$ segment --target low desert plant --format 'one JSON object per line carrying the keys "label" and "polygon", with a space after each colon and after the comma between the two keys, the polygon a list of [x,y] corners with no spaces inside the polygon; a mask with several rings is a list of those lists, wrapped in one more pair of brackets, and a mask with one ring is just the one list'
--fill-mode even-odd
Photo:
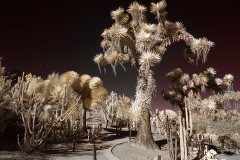
{"label": "low desert plant", "polygon": [[[54,97],[53,91],[55,93],[57,86],[51,86],[44,84],[47,82],[38,77],[29,74],[25,76],[19,77],[18,82],[11,88],[12,97],[11,108],[15,111],[22,123],[24,130],[24,135],[18,135],[18,144],[21,150],[28,153],[42,148],[46,142],[51,132],[58,123],[59,122],[63,122],[75,109],[78,104],[81,103],[80,98],[77,98],[76,94],[70,90],[66,85],[61,88],[59,85],[58,95]],[[76,102],[69,107],[68,109],[67,106],[73,100]],[[46,97],[46,94],[53,96]],[[49,88],[47,89],[43,87]]]}

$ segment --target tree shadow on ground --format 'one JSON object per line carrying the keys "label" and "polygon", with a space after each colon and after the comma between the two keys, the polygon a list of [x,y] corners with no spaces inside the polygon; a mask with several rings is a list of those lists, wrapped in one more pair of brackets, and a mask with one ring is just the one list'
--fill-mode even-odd
{"label": "tree shadow on ground", "polygon": [[[122,131],[117,131],[117,132],[116,134],[116,129],[114,128],[106,128],[108,129],[104,129],[104,134],[103,132],[100,136],[100,139],[103,141],[112,141],[117,139],[121,139],[124,138],[129,137],[129,133],[130,133],[129,131],[121,130]],[[131,133],[131,137],[135,137],[137,135],[137,131],[132,131]]]}
{"label": "tree shadow on ground", "polygon": [[103,150],[108,149],[112,147],[113,147],[113,145],[107,144],[97,144],[94,142],[90,143],[86,142],[76,143],[75,151],[73,151],[73,143],[65,143],[48,145],[40,152],[42,153],[54,155],[62,155],[66,156],[67,155],[72,156],[76,154],[83,155],[83,154],[85,155],[87,154],[92,155],[93,153],[93,149],[95,144],[95,149],[98,150]]}
{"label": "tree shadow on ground", "polygon": [[160,149],[165,145],[167,144],[167,140],[166,139],[163,139],[159,140],[155,141],[155,142],[159,147]]}
{"label": "tree shadow on ground", "polygon": [[[17,135],[20,134],[20,135],[23,134],[23,130],[22,129],[18,124],[19,124],[18,120],[14,117],[13,119],[9,120],[8,119],[7,127],[4,132],[3,136],[1,137],[0,138],[0,151],[15,151],[19,149],[17,142]],[[6,113],[4,114],[11,114],[8,112]]]}
{"label": "tree shadow on ground", "polygon": [[[88,141],[87,137],[81,137],[77,142],[75,147],[75,151],[73,148],[74,142],[48,143],[43,148],[39,150],[39,154],[55,156],[64,155],[62,156],[67,157],[67,155],[72,156],[76,154],[80,156],[84,154],[86,155],[87,154],[92,155],[93,149],[93,145],[95,145],[97,151],[98,150],[103,150],[108,149],[113,147],[113,145],[111,144],[104,144],[104,142],[109,141],[113,141],[119,139],[125,138],[129,136],[129,131],[121,130],[123,131],[118,131],[118,133],[116,136],[116,132],[115,128],[110,128],[106,129],[103,129],[99,136],[90,141]],[[12,138],[11,144],[7,139],[3,140],[1,139],[0,151],[5,151],[12,152],[12,150],[15,154],[15,151],[19,152],[19,156],[26,159],[28,157],[35,156],[36,159],[38,157],[36,153],[34,154],[36,155],[30,154],[27,156],[19,150],[19,148],[16,142],[17,142],[16,137],[14,137],[14,141]],[[137,132],[136,131],[132,131],[131,137],[135,137]],[[4,141],[4,145],[2,145],[3,143]]]}
{"label": "tree shadow on ground", "polygon": [[41,151],[42,153],[53,154],[63,154],[79,152],[82,153],[80,152],[92,151],[93,149],[93,144],[84,142],[80,142],[82,143],[77,143],[75,147],[75,151],[73,151],[73,143],[68,143],[54,144],[48,145]]}
{"label": "tree shadow on ground", "polygon": [[[16,142],[5,142],[4,140],[0,139],[0,151],[15,151],[19,150],[19,148]],[[17,140],[18,139],[14,140],[17,141]]]}
{"label": "tree shadow on ground", "polygon": [[[47,144],[45,148],[41,151],[42,153],[51,154],[71,154],[75,152],[83,153],[84,152],[92,152],[93,150],[93,145],[95,145],[97,151],[98,150],[104,150],[113,147],[113,145],[109,144],[102,144],[106,141],[111,141],[124,138],[129,136],[129,131],[119,131],[117,136],[114,128],[110,128],[106,129],[103,129],[99,136],[89,141],[88,140],[86,137],[80,140],[76,143],[75,151],[73,151],[73,142],[71,143],[63,143],[57,144],[55,143],[51,144]],[[136,131],[133,131],[132,133],[132,137],[135,136],[136,136]]]}

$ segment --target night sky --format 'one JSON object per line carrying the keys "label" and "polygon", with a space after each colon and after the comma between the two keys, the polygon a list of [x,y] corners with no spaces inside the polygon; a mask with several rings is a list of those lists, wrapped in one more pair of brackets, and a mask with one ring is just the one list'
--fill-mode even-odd
{"label": "night sky", "polygon": [[[49,74],[55,72],[60,74],[66,71],[75,71],[81,74],[87,74],[100,77],[109,92],[113,91],[119,94],[124,94],[130,97],[134,97],[137,74],[135,69],[131,68],[130,64],[126,65],[127,71],[126,74],[119,65],[117,69],[117,77],[115,77],[110,67],[107,67],[107,74],[100,74],[97,66],[93,61],[94,56],[102,52],[100,45],[102,39],[100,35],[105,28],[109,28],[114,22],[110,17],[110,11],[114,10],[121,6],[126,9],[132,1],[128,0],[103,0],[71,1],[46,1],[42,0],[26,1],[10,1],[0,1],[0,57],[3,57],[2,65],[6,67],[7,71],[11,71],[16,66],[21,67],[24,71],[39,75],[44,78]],[[240,77],[239,73],[240,65],[240,53],[239,49],[240,43],[240,12],[237,4],[222,0],[166,0],[168,5],[166,10],[168,13],[167,19],[172,22],[179,21],[183,23],[189,33],[193,34],[195,38],[205,37],[214,42],[216,46],[211,49],[208,57],[208,61],[204,64],[195,65],[189,64],[182,54],[184,49],[183,43],[178,43],[173,45],[168,49],[160,63],[155,70],[155,77],[157,81],[157,95],[154,99],[153,104],[153,108],[172,108],[168,103],[163,101],[159,94],[163,89],[168,90],[169,86],[165,75],[173,69],[179,67],[189,74],[202,72],[209,67],[215,68],[217,72],[217,76],[221,77],[229,73],[233,74],[235,78],[234,83],[234,90],[240,90]],[[155,0],[138,0],[139,3],[149,7],[151,2],[159,2]],[[154,15],[148,14],[149,22],[155,23]]]}

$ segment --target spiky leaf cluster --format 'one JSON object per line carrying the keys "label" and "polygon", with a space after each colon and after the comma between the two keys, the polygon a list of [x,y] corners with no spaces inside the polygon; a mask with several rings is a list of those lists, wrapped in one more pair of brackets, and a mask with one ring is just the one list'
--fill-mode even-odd
{"label": "spiky leaf cluster", "polygon": [[116,66],[119,65],[124,66],[122,65],[130,61],[132,65],[138,69],[141,65],[154,67],[159,63],[167,48],[167,47],[175,42],[184,41],[187,46],[187,48],[184,54],[185,58],[188,58],[190,62],[196,61],[196,63],[202,58],[202,62],[206,62],[207,56],[210,49],[215,44],[204,37],[202,38],[194,38],[191,34],[187,32],[182,22],[171,22],[166,19],[167,12],[165,10],[167,5],[165,0],[162,0],[157,3],[151,3],[150,8],[150,12],[155,15],[156,15],[157,23],[148,23],[147,16],[146,17],[147,8],[135,1],[131,3],[126,11],[121,7],[111,12],[111,18],[116,22],[110,27],[105,29],[101,35],[103,39],[101,43],[102,48],[104,53],[99,54],[94,57],[94,61],[98,64],[99,68],[104,67],[109,64],[111,65],[115,75],[116,73]]}
{"label": "spiky leaf cluster", "polygon": [[66,83],[79,95],[80,95],[83,102],[83,104],[84,108],[89,109],[97,109],[101,108],[108,94],[107,90],[105,89],[103,85],[103,81],[98,77],[94,76],[94,78],[87,74],[80,75],[73,71],[69,71],[64,73],[60,76],[60,80],[64,81]]}
{"label": "spiky leaf cluster", "polygon": [[[223,78],[215,78],[216,72],[212,67],[208,67],[207,70],[198,74],[192,74],[191,78],[188,73],[183,73],[181,69],[179,68],[175,69],[167,74],[167,77],[170,82],[171,87],[171,91],[168,91],[167,93],[163,91],[162,94],[163,98],[171,103],[171,104],[179,106],[181,108],[183,108],[185,104],[184,101],[184,97],[189,97],[189,98],[201,100],[199,93],[207,91],[211,91],[215,94],[219,94],[223,93],[224,90],[229,88],[229,86],[232,86],[233,80],[233,76],[230,74],[225,75]],[[214,107],[213,103],[210,103],[213,101],[202,101],[204,102],[202,104],[206,105],[210,105]],[[195,103],[195,107],[198,107],[202,105],[199,103]]]}
{"label": "spiky leaf cluster", "polygon": [[226,90],[222,93],[220,93],[212,95],[202,101],[213,101],[216,105],[216,107],[214,108],[221,109],[233,109],[238,110],[240,105],[239,103],[240,99],[240,91]]}

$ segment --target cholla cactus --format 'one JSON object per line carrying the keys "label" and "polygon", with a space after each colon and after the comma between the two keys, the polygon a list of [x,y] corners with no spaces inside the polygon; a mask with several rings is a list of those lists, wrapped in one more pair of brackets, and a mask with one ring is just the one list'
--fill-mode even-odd
{"label": "cholla cactus", "polygon": [[[55,90],[57,88],[61,88],[60,83],[55,83],[60,81],[55,78],[50,78],[46,80],[43,80],[39,77],[31,76],[33,75],[29,74],[18,78],[18,82],[11,88],[12,101],[11,102],[11,107],[16,113],[23,122],[24,132],[22,144],[20,141],[20,137],[18,137],[18,142],[19,146],[22,150],[27,152],[31,152],[42,147],[45,143],[51,132],[54,128],[58,122],[61,122],[66,120],[72,112],[74,112],[77,105],[82,102],[78,100],[80,100],[70,87],[69,85],[61,85],[64,88]],[[67,107],[73,100],[75,103],[68,107]],[[45,95],[53,95],[51,96],[47,96]],[[53,79],[54,83],[51,81]]]}
{"label": "cholla cactus", "polygon": [[[150,8],[150,12],[155,15],[158,23],[154,24],[148,23],[146,14],[147,8],[137,2],[132,2],[126,11],[122,8],[119,8],[111,12],[111,18],[116,21],[112,26],[104,30],[101,35],[103,39],[101,45],[104,53],[100,53],[94,57],[94,62],[98,64],[99,69],[108,65],[112,66],[114,74],[116,75],[116,66],[120,65],[125,69],[123,66],[126,63],[131,62],[132,66],[137,69],[138,75],[135,99],[133,108],[134,112],[138,110],[143,110],[140,111],[142,119],[146,119],[146,125],[144,120],[141,120],[138,134],[134,143],[136,142],[137,146],[147,149],[154,149],[158,148],[153,139],[151,133],[149,111],[151,107],[152,98],[155,94],[155,81],[153,77],[153,67],[160,63],[164,54],[167,49],[167,47],[176,42],[184,41],[187,46],[187,49],[184,55],[191,62],[197,61],[202,59],[202,63],[206,61],[208,53],[211,47],[215,44],[205,38],[196,38],[187,32],[185,28],[181,22],[171,22],[166,19],[167,12],[165,10],[167,5],[165,0],[162,0],[157,3],[151,3]],[[148,97],[144,100],[142,100],[143,97]],[[144,135],[140,133],[144,131]],[[147,136],[149,140],[145,140]]]}
{"label": "cholla cactus", "polygon": [[43,107],[43,111],[39,118],[40,118],[40,122],[41,121],[48,123],[52,121],[54,117],[53,118],[54,114],[54,111],[52,106],[50,105],[46,105]]}
{"label": "cholla cactus", "polygon": [[59,79],[60,83],[64,84],[68,84],[71,85],[72,84],[78,79],[79,75],[77,72],[73,71],[68,71],[66,72],[65,72],[59,76]]}
{"label": "cholla cactus", "polygon": [[103,86],[103,84],[102,80],[98,77],[92,77],[89,82],[89,88],[92,90],[96,89]]}
{"label": "cholla cactus", "polygon": [[[103,108],[103,112],[106,126],[104,127],[107,128],[109,124],[110,126],[114,123],[115,119],[116,121],[117,104],[118,96],[116,92],[111,91],[111,92],[107,97],[106,102],[105,100],[105,104]],[[110,124],[109,123],[110,121]]]}
{"label": "cholla cactus", "polygon": [[109,126],[115,125],[121,129],[123,127],[129,125],[129,124],[132,119],[133,118],[131,113],[132,99],[123,95],[124,96],[117,95],[117,93],[112,91],[107,97],[105,101],[105,104],[103,108],[103,113],[105,121],[106,126],[104,127],[107,128],[109,124]]}
{"label": "cholla cactus", "polygon": [[27,93],[28,95],[32,95],[38,88],[41,82],[43,81],[41,77],[36,77],[38,76],[33,75],[30,73],[31,74],[27,74],[25,77],[26,81],[28,84]]}

